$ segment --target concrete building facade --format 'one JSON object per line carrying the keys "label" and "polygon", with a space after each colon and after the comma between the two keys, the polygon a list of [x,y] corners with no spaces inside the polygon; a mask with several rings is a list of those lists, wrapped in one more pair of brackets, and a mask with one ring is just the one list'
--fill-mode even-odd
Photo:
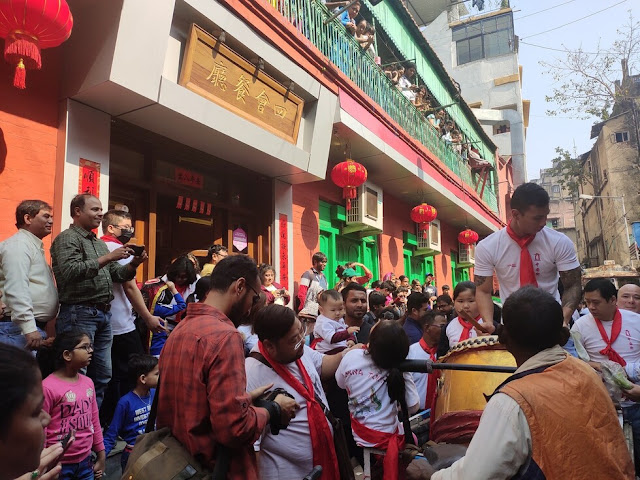
{"label": "concrete building facade", "polygon": [[572,196],[571,192],[560,183],[560,176],[556,174],[550,169],[540,169],[540,178],[531,180],[531,182],[536,183],[544,187],[550,197],[550,212],[547,221],[547,226],[557,230],[565,234],[576,244],[575,206],[577,199]]}

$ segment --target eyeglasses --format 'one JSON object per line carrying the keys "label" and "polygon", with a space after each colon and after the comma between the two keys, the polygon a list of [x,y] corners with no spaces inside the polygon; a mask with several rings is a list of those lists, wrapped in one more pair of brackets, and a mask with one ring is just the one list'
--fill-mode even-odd
{"label": "eyeglasses", "polygon": [[252,301],[252,305],[256,305],[260,300],[260,295],[255,289],[255,288],[248,283],[245,284],[254,292],[254,295]]}
{"label": "eyeglasses", "polygon": [[436,327],[440,329],[441,330],[445,328],[446,328],[447,325],[446,324],[442,324],[438,325],[434,324],[435,325],[431,325],[431,327]]}
{"label": "eyeglasses", "polygon": [[92,344],[87,344],[85,345],[80,345],[74,348],[73,350],[80,350],[80,349],[84,350],[88,353],[94,350],[94,345]]}
{"label": "eyeglasses", "polygon": [[129,231],[133,233],[134,231],[134,227],[126,225],[115,225],[114,227],[119,229],[121,230],[125,230]]}
{"label": "eyeglasses", "polygon": [[303,343],[305,343],[305,338],[306,328],[304,324],[302,324],[301,329],[299,334],[300,338],[300,339],[294,346],[294,350],[298,350]]}

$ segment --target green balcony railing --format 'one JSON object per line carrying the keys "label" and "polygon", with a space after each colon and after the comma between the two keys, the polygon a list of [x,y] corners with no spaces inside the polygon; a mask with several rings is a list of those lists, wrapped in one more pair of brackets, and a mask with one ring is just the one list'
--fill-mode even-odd
{"label": "green balcony railing", "polygon": [[[272,5],[307,38],[334,64],[362,89],[365,93],[393,118],[406,132],[429,149],[455,174],[465,183],[475,188],[473,177],[469,164],[443,140],[439,136],[422,113],[396,88],[382,70],[349,33],[337,18],[327,24],[323,23],[331,14],[319,0],[269,0]],[[497,199],[492,185],[488,183],[483,193],[482,199],[494,212],[498,212]]]}

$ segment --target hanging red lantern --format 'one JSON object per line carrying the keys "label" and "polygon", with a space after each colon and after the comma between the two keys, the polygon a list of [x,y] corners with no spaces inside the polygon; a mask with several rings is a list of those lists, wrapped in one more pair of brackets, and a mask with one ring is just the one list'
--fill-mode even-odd
{"label": "hanging red lantern", "polygon": [[367,170],[363,165],[356,162],[352,159],[347,159],[347,160],[336,165],[331,172],[331,178],[334,183],[335,184],[343,189],[343,197],[347,200],[345,209],[350,210],[351,200],[357,198],[357,187],[361,186],[367,179]]}
{"label": "hanging red lantern", "polygon": [[458,236],[458,240],[461,244],[468,245],[474,244],[478,242],[479,237],[478,233],[470,229],[465,229],[464,231],[460,232]]}
{"label": "hanging red lantern", "polygon": [[0,0],[0,35],[5,41],[4,57],[7,62],[16,66],[13,85],[18,88],[22,89],[26,88],[26,69],[40,70],[41,66],[41,49],[56,47],[69,38],[73,24],[73,19],[66,0],[51,1],[45,0]]}
{"label": "hanging red lantern", "polygon": [[420,204],[412,209],[410,216],[413,221],[419,225],[419,229],[423,234],[423,238],[427,238],[427,231],[429,227],[429,223],[433,221],[437,216],[437,212],[436,208],[432,206],[425,203]]}

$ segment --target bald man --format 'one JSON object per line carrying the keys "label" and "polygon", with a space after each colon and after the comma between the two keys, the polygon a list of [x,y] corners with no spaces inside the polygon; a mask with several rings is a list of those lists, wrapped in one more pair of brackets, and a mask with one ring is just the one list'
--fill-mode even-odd
{"label": "bald man", "polygon": [[617,303],[619,308],[631,311],[640,314],[640,286],[633,284],[626,284],[618,290],[618,297]]}

